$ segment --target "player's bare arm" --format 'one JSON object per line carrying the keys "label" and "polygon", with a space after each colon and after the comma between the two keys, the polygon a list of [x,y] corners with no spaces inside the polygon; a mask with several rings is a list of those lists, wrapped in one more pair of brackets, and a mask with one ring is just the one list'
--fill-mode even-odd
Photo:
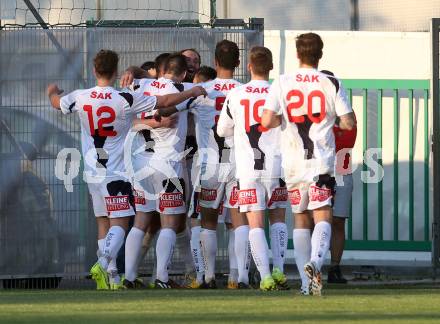
{"label": "player's bare arm", "polygon": [[[178,105],[184,101],[193,97],[203,96],[207,96],[206,90],[200,86],[196,86],[188,90],[182,92],[159,96],[157,98],[156,109],[162,109]],[[162,113],[161,111],[161,116],[166,116]]]}
{"label": "player's bare arm", "polygon": [[275,128],[281,125],[281,115],[276,115],[273,111],[265,109],[263,112],[262,118],[261,121],[261,125],[266,128]]}
{"label": "player's bare arm", "polygon": [[351,130],[356,126],[356,122],[355,117],[353,112],[346,114],[339,117],[339,125],[340,129],[345,130]]}
{"label": "player's bare arm", "polygon": [[133,82],[134,78],[135,79],[149,78],[150,77],[147,71],[143,70],[143,69],[136,66],[130,66],[122,75],[120,81],[120,86],[123,88],[130,86]]}
{"label": "player's bare arm", "polygon": [[59,89],[57,85],[55,84],[50,84],[47,88],[47,94],[51,103],[52,107],[58,110],[60,110],[61,109],[60,102],[61,97],[60,94],[63,93],[63,90]]}
{"label": "player's bare arm", "polygon": [[158,128],[174,128],[177,121],[177,114],[172,114],[172,115],[168,117],[160,116],[161,117],[151,116],[152,117],[146,119],[142,119],[138,118],[133,121],[133,128],[136,130],[141,130],[145,128],[144,125],[148,126],[148,127],[153,129]]}
{"label": "player's bare arm", "polygon": [[157,111],[154,117],[158,120],[161,120],[162,117],[170,117],[170,116],[175,114],[179,111],[176,106],[170,106],[172,107],[168,107],[162,108],[158,110]]}

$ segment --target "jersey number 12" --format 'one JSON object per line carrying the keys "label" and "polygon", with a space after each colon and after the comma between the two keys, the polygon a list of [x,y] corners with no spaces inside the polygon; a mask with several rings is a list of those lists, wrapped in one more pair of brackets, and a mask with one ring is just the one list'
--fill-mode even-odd
{"label": "jersey number 12", "polygon": [[[116,136],[117,132],[113,130],[105,129],[107,125],[112,123],[116,120],[116,115],[114,109],[110,107],[106,106],[102,106],[97,109],[96,114],[99,119],[98,120],[97,127],[98,135],[104,137],[109,137]],[[83,109],[87,113],[88,117],[89,125],[90,129],[90,133],[92,136],[96,135],[95,132],[94,122],[93,109],[91,105],[84,105]],[[106,117],[102,117],[100,116],[105,113],[109,115]]]}

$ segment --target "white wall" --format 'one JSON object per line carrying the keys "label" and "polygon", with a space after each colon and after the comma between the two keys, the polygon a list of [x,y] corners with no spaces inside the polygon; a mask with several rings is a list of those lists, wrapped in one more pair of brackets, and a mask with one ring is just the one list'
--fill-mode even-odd
{"label": "white wall", "polygon": [[[413,32],[409,33],[395,32],[345,32],[319,31],[324,43],[324,54],[319,67],[333,71],[341,78],[366,79],[430,79],[430,36],[428,32]],[[265,46],[272,50],[275,62],[274,75],[292,70],[297,64],[295,42],[295,37],[305,31],[292,31],[266,30],[264,36]]]}
{"label": "white wall", "polygon": [[[219,18],[236,18],[259,17],[265,18],[265,25],[267,29],[291,30],[296,29],[331,30],[350,30],[351,0],[333,0],[329,1],[319,0],[240,0],[217,0]],[[400,0],[360,0],[359,5],[359,30],[368,31],[428,31],[430,18],[440,17],[440,4],[438,0],[420,0],[416,1]]]}

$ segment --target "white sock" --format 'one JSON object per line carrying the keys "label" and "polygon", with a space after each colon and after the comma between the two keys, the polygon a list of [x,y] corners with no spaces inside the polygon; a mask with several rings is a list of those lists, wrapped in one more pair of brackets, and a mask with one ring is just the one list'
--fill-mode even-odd
{"label": "white sock", "polygon": [[176,240],[176,234],[173,230],[168,228],[165,228],[160,230],[159,236],[157,240],[156,248],[157,264],[157,274],[156,278],[164,282],[168,282],[169,279],[168,274],[168,267],[171,261]]}
{"label": "white sock", "polygon": [[331,234],[331,224],[325,221],[321,221],[315,225],[312,236],[311,243],[311,261],[314,262],[317,267],[317,270],[320,271],[325,259],[326,255],[329,250],[330,246]]}
{"label": "white sock", "polygon": [[[116,261],[116,259],[111,259],[108,265],[107,271],[109,275],[109,281],[115,283],[119,283],[120,281],[120,277],[118,273]],[[102,256],[105,244],[105,239],[102,239],[98,240],[98,247],[97,254],[98,258]]]}
{"label": "white sock", "polygon": [[242,225],[235,229],[235,252],[237,260],[238,272],[238,282],[243,282],[241,283],[249,284],[249,278],[248,276],[249,272],[250,260],[251,254],[250,256],[249,233],[249,225]]}
{"label": "white sock", "polygon": [[188,275],[188,273],[193,273],[195,269],[194,263],[191,255],[190,236],[188,231],[186,227],[183,232],[177,234],[176,239],[176,245],[175,249],[178,251],[184,262],[185,266],[185,271]]}
{"label": "white sock", "polygon": [[293,229],[293,236],[295,259],[296,263],[301,279],[302,284],[302,288],[306,289],[309,284],[309,279],[304,270],[304,265],[310,261],[311,251],[311,229]]}
{"label": "white sock", "polygon": [[98,245],[97,256],[98,258],[102,256],[103,254],[105,243],[105,238],[103,239],[99,239],[98,241]]}
{"label": "white sock", "polygon": [[109,282],[119,284],[120,282],[120,277],[118,272],[116,259],[111,259],[107,269],[107,272],[109,276]]}
{"label": "white sock", "polygon": [[287,225],[283,222],[278,222],[270,225],[270,233],[271,247],[273,263],[273,267],[279,268],[284,273],[284,260],[286,252],[287,246]]}
{"label": "white sock", "polygon": [[262,279],[271,274],[269,266],[269,257],[267,240],[266,239],[264,229],[260,228],[252,228],[249,233],[249,239],[251,247],[252,256]]}
{"label": "white sock", "polygon": [[217,238],[216,231],[202,228],[200,235],[200,239],[201,243],[203,258],[204,258],[205,276],[205,282],[209,282],[215,278],[215,266],[217,247]]}
{"label": "white sock", "polygon": [[145,232],[136,227],[132,227],[127,237],[125,247],[125,278],[129,281],[133,282],[136,278],[140,259],[140,253],[143,239],[145,235]]}
{"label": "white sock", "polygon": [[195,266],[197,278],[197,281],[200,285],[203,281],[204,269],[202,252],[201,251],[200,238],[201,226],[196,226],[191,228],[191,239],[190,243],[191,245],[192,255]]}
{"label": "white sock", "polygon": [[229,272],[228,281],[237,282],[238,282],[238,269],[237,258],[235,252],[235,236],[234,229],[230,229],[228,232],[229,234],[228,247],[229,267]]}
{"label": "white sock", "polygon": [[123,244],[125,236],[125,231],[122,227],[118,226],[112,226],[109,230],[106,236],[105,241],[103,252],[103,256],[99,257],[98,261],[103,268],[103,269],[107,271],[108,266],[111,260],[112,259],[116,259],[118,253],[120,249]]}

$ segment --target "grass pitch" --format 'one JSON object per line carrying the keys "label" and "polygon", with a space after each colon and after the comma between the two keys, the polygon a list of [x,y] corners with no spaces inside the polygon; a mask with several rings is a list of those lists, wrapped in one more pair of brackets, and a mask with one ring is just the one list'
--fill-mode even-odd
{"label": "grass pitch", "polygon": [[343,289],[327,288],[323,297],[308,297],[296,295],[296,290],[264,293],[256,290],[242,291],[212,290],[155,290],[103,292],[84,290],[22,291],[0,291],[0,321],[6,323],[27,323],[31,322],[46,323],[129,323],[137,322],[147,323],[214,323],[241,322],[245,323],[282,322],[329,322],[400,323],[405,322],[416,323],[440,322],[440,289],[424,288],[408,288],[380,289],[347,287]]}

